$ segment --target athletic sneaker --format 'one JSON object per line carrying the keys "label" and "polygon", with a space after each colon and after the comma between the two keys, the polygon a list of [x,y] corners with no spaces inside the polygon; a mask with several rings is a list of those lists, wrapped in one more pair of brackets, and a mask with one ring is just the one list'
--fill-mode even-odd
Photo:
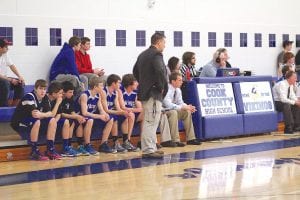
{"label": "athletic sneaker", "polygon": [[33,151],[30,155],[30,159],[40,161],[46,161],[50,159],[48,157],[43,155],[38,151],[34,152]]}
{"label": "athletic sneaker", "polygon": [[61,154],[61,156],[66,157],[74,157],[78,156],[78,155],[77,151],[72,148],[72,146],[68,146],[64,148]]}
{"label": "athletic sneaker", "polygon": [[94,149],[91,144],[88,144],[84,146],[85,150],[91,155],[99,155],[99,152]]}
{"label": "athletic sneaker", "polygon": [[77,149],[76,150],[78,153],[78,155],[85,156],[89,156],[90,155],[89,152],[86,151],[83,145],[79,145]]}
{"label": "athletic sneaker", "polygon": [[105,142],[99,146],[99,150],[100,152],[109,153],[117,153],[117,150],[112,148],[108,145],[107,141]]}
{"label": "athletic sneaker", "polygon": [[116,151],[122,153],[128,152],[127,151],[127,150],[121,146],[119,142],[117,140],[114,144],[114,149],[118,150]]}
{"label": "athletic sneaker", "polygon": [[125,140],[127,141],[123,142],[122,146],[128,151],[130,152],[131,151],[135,152],[140,151],[140,148],[135,147],[129,140]]}
{"label": "athletic sneaker", "polygon": [[50,160],[59,160],[63,157],[61,155],[54,150],[52,151],[48,151],[48,149],[45,153],[45,155],[49,157]]}

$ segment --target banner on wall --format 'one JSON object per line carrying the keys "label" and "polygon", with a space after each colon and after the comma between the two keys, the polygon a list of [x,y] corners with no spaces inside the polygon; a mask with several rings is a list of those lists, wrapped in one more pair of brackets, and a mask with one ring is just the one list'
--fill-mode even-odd
{"label": "banner on wall", "polygon": [[271,90],[270,83],[266,81],[261,81],[263,82],[241,82],[240,85],[243,104],[245,113],[262,112],[270,111],[274,111],[274,105]]}
{"label": "banner on wall", "polygon": [[236,114],[236,108],[232,85],[231,83],[213,83],[209,84],[197,84],[197,87],[199,96],[201,111],[202,116],[224,115],[231,114]]}

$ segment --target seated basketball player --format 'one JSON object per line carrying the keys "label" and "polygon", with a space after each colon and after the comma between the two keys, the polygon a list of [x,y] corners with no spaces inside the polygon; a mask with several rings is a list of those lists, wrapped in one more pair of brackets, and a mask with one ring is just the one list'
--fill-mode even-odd
{"label": "seated basketball player", "polygon": [[105,111],[113,117],[114,121],[113,127],[112,130],[112,136],[114,144],[114,149],[116,149],[118,153],[119,152],[126,152],[127,150],[121,146],[118,140],[118,123],[122,124],[121,125],[121,129],[123,134],[128,136],[129,129],[133,130],[132,129],[134,122],[134,115],[132,112],[125,110],[121,109],[119,103],[119,99],[117,89],[119,91],[121,78],[118,75],[112,74],[107,77],[107,81],[106,82],[107,86],[102,90],[101,95],[102,104]]}
{"label": "seated basketball player", "polygon": [[[108,138],[113,126],[113,120],[104,110],[101,102],[100,93],[103,89],[102,88],[103,86],[100,79],[97,77],[92,77],[89,82],[89,90],[83,92],[79,97],[76,103],[78,103],[80,107],[80,114],[87,118],[87,122],[93,120],[97,125],[104,126],[100,148],[101,151],[108,153],[115,153],[117,152],[108,145]],[[99,154],[92,146],[90,142],[90,135],[85,135],[84,140],[85,144],[84,149],[92,155],[97,155]]]}
{"label": "seated basketball player", "polygon": [[[133,74],[125,74],[122,78],[122,86],[120,96],[120,105],[121,109],[126,110],[133,113],[135,115],[131,116],[135,119],[132,120],[135,122],[142,123],[143,119],[142,107],[141,102],[137,100],[137,95],[136,91],[138,86],[138,83]],[[128,134],[124,133],[123,134],[123,144],[122,146],[129,151],[137,151],[140,149],[136,147],[130,142],[130,141],[134,124],[135,123],[131,123],[129,124],[128,125]]]}
{"label": "seated basketball player", "polygon": [[[74,153],[74,151],[77,152],[77,155],[90,155],[85,149],[83,145],[83,136],[88,137],[90,137],[93,124],[93,120],[92,119],[88,120],[84,117],[80,115],[75,112],[75,102],[73,98],[74,87],[72,83],[68,81],[62,82],[63,86],[63,90],[64,92],[63,96],[63,100],[61,104],[62,113],[61,114],[63,118],[69,119],[70,123],[69,130],[69,136],[64,139],[63,146],[63,154],[68,156],[68,155],[72,156]],[[71,140],[73,135],[74,130],[76,131],[76,135],[78,144],[78,148],[74,149],[71,144]]]}
{"label": "seated basketball player", "polygon": [[[15,131],[20,132],[21,128],[27,129],[30,133],[24,137],[27,137],[32,150],[30,155],[31,159],[38,160],[59,159],[62,157],[55,151],[54,142],[57,124],[56,119],[53,117],[55,116],[62,99],[57,99],[56,103],[51,111],[49,98],[46,94],[47,82],[41,79],[35,82],[35,86],[33,91],[25,95],[17,106],[15,111],[12,117],[11,125]],[[38,139],[40,128],[43,126],[47,127],[47,147],[46,156],[43,155],[39,150],[37,146]]]}

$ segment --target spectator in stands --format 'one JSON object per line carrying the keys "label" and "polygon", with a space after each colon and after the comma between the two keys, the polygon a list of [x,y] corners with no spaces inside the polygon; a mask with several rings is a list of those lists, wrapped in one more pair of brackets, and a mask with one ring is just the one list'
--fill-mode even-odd
{"label": "spectator in stands", "polygon": [[[32,151],[30,157],[35,160],[48,160],[48,157],[51,159],[59,159],[62,157],[55,151],[54,142],[57,124],[55,117],[57,111],[62,100],[61,98],[58,98],[55,105],[53,109],[51,110],[49,98],[46,94],[47,82],[41,79],[35,82],[35,86],[33,91],[25,95],[17,106],[15,111],[12,117],[11,125],[15,131],[19,132],[24,129],[31,132],[30,133],[28,140],[31,146]],[[45,154],[47,157],[41,154],[37,146],[39,132],[42,127],[47,127],[47,150]],[[27,135],[24,137],[28,137]]]}
{"label": "spectator in stands", "polygon": [[201,143],[195,136],[193,124],[192,119],[192,115],[196,110],[195,106],[185,104],[182,98],[181,92],[180,88],[183,82],[181,74],[174,72],[170,75],[169,80],[170,82],[168,92],[166,96],[163,101],[163,107],[169,110],[166,113],[168,117],[169,124],[172,141],[176,143],[178,147],[179,146],[184,146],[180,141],[178,127],[178,120],[183,120],[188,145],[200,145]]}
{"label": "spectator in stands", "polygon": [[285,65],[282,69],[282,77],[281,77],[275,82],[279,82],[286,79],[285,76],[285,74],[289,71],[293,71],[292,67],[290,66],[292,65]]}
{"label": "spectator in stands", "polygon": [[180,65],[179,58],[175,57],[171,57],[168,61],[167,67],[168,66],[167,70],[168,76],[173,72],[176,71],[176,72],[180,72]]}
{"label": "spectator in stands", "polygon": [[277,111],[282,112],[283,112],[285,126],[284,133],[287,134],[292,134],[294,130],[295,131],[300,131],[300,100],[298,100],[295,94],[294,90],[294,86],[296,82],[297,78],[296,73],[293,71],[288,71],[285,76],[286,79],[275,84],[273,88],[273,92],[275,103],[275,107]]}
{"label": "spectator in stands", "polygon": [[224,53],[225,52],[220,52],[218,49],[214,54],[212,60],[204,66],[203,67],[203,68],[200,75],[202,77],[216,77],[218,67],[219,68],[225,68],[226,66],[226,57]]}
{"label": "spectator in stands", "polygon": [[[142,126],[143,118],[142,105],[140,101],[138,101],[136,92],[138,85],[138,83],[136,79],[133,75],[134,74],[125,74],[122,78],[122,85],[120,97],[120,105],[121,109],[128,111],[126,112],[131,112],[135,115],[131,116],[134,118],[133,121],[139,123],[141,123],[141,128]],[[130,141],[133,129],[133,126],[129,126],[131,127],[128,127],[128,135],[124,134],[123,135],[123,144],[122,146],[129,151],[138,151],[139,149],[133,145]]]}
{"label": "spectator in stands", "polygon": [[142,130],[141,143],[143,153],[142,156],[144,158],[163,158],[163,151],[157,151],[156,142],[156,131],[158,127],[161,113],[162,105],[162,101],[167,92],[168,88],[167,81],[167,70],[163,60],[163,56],[162,53],[165,47],[165,36],[160,33],[154,33],[151,38],[151,46],[146,50],[141,53],[138,57],[133,69],[133,73],[139,83],[138,100],[142,101],[142,105],[144,114],[144,121]]}
{"label": "spectator in stands", "polygon": [[[121,109],[119,102],[120,101],[119,97],[122,93],[118,92],[120,85],[121,79],[118,75],[114,74],[110,74],[112,75],[109,75],[106,82],[107,86],[101,91],[101,98],[103,107],[105,112],[107,112],[114,120],[112,130],[112,137],[114,144],[114,149],[118,152],[126,152],[127,150],[121,146],[118,140],[118,123],[122,124],[121,125],[121,129],[123,134],[124,139],[126,136],[128,139],[128,134],[130,130],[132,131],[134,123],[134,113],[128,110],[125,110]],[[100,151],[102,151],[101,148]]]}
{"label": "spectator in stands", "polygon": [[[74,87],[72,83],[68,81],[66,81],[62,83],[64,92],[63,95],[63,100],[61,104],[62,114],[61,112],[62,117],[68,119],[70,123],[69,132],[69,138],[68,140],[64,140],[63,144],[63,154],[68,155],[73,155],[75,151],[79,157],[79,155],[83,155],[85,156],[90,155],[85,149],[83,143],[83,136],[86,138],[90,138],[93,124],[93,119],[87,119],[81,115],[77,114],[75,111],[75,103],[73,99],[73,97]],[[76,130],[76,135],[78,144],[78,148],[76,149],[72,148],[71,142],[74,130]]]}
{"label": "spectator in stands", "polygon": [[283,46],[283,51],[279,53],[278,57],[277,58],[277,71],[278,77],[281,77],[282,75],[281,71],[284,63],[283,60],[284,55],[286,52],[290,52],[292,48],[293,41],[291,41],[285,40],[284,42],[283,40],[282,48]]}
{"label": "spectator in stands", "polygon": [[300,49],[299,49],[295,57],[295,64],[296,66],[300,66]]}
{"label": "spectator in stands", "polygon": [[81,42],[80,49],[75,51],[76,62],[78,71],[79,71],[80,77],[81,78],[85,78],[81,76],[85,76],[89,81],[92,77],[96,76],[101,78],[100,79],[104,82],[106,79],[107,77],[103,75],[105,73],[103,68],[93,68],[90,57],[90,55],[86,52],[89,51],[91,46],[90,41],[91,40],[87,37],[83,37],[82,39],[81,37]]}
{"label": "spectator in stands", "polygon": [[[21,75],[17,69],[17,68],[13,63],[7,53],[8,52],[8,48],[9,42],[3,39],[0,39],[0,95],[0,107],[7,106],[8,106],[8,104],[9,94],[10,90],[14,90],[14,95],[13,100],[11,104],[12,106],[16,106],[24,94],[24,86],[25,82],[23,77]],[[10,70],[19,78],[13,78],[8,76],[7,73],[7,69],[9,66]]]}
{"label": "spectator in stands", "polygon": [[87,85],[87,78],[85,79],[80,79],[78,70],[77,69],[75,57],[75,51],[80,49],[80,46],[81,42],[80,38],[74,36],[70,38],[68,43],[65,43],[59,53],[54,60],[51,66],[49,79],[51,81],[55,80],[60,82],[69,81],[74,85],[75,89],[75,96],[77,96],[85,89],[84,86]]}
{"label": "spectator in stands", "polygon": [[197,71],[195,67],[196,61],[195,53],[193,52],[188,52],[190,51],[186,52],[185,52],[182,57],[182,66],[180,68],[181,73],[184,80],[189,80],[193,77],[197,77],[199,76],[199,72]]}
{"label": "spectator in stands", "polygon": [[286,52],[285,54],[284,52],[283,58],[283,62],[281,68],[281,69],[285,66],[287,65],[291,67],[292,67],[293,71],[295,71],[295,57],[293,53],[291,52]]}
{"label": "spectator in stands", "polygon": [[[107,114],[103,108],[100,97],[100,93],[103,89],[102,81],[98,77],[92,77],[89,82],[89,90],[84,91],[77,100],[77,103],[79,103],[80,109],[80,114],[84,116],[88,123],[92,123],[93,120],[95,124],[104,127],[102,134],[102,138],[101,143],[99,149],[107,153],[115,153],[117,152],[108,145],[108,138],[113,126],[113,119]],[[90,135],[84,135],[85,149],[89,154],[93,155],[97,155],[99,154],[92,146],[90,142]],[[84,128],[88,127],[88,128],[92,127],[91,124],[86,124]]]}
{"label": "spectator in stands", "polygon": [[232,67],[230,63],[228,61],[230,58],[228,54],[228,53],[227,49],[223,48],[219,48],[217,51],[221,52],[219,53],[224,53],[226,65],[226,68],[231,68]]}

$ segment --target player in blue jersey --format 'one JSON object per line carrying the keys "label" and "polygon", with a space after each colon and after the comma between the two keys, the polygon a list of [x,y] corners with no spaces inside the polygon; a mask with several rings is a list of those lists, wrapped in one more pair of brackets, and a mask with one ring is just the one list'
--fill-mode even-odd
{"label": "player in blue jersey", "polygon": [[[138,86],[138,83],[133,74],[125,74],[122,78],[122,86],[120,89],[121,92],[120,97],[120,107],[123,109],[133,113],[134,121],[142,123],[143,119],[142,106],[141,102],[137,100],[137,95],[136,91]],[[133,126],[128,126],[128,136],[127,134],[123,134],[123,144],[122,146],[129,151],[139,151],[139,148],[135,147],[130,141],[134,124],[131,125]]]}
{"label": "player in blue jersey", "polygon": [[[15,111],[12,117],[11,124],[14,130],[18,132],[22,129],[27,129],[30,131],[30,135],[26,135],[23,137],[27,138],[32,150],[30,155],[31,159],[38,160],[61,159],[61,156],[55,151],[54,142],[57,124],[54,117],[62,100],[61,98],[57,100],[52,111],[51,108],[49,99],[46,94],[47,82],[44,80],[40,79],[35,82],[34,90],[23,97],[20,102],[17,106]],[[47,126],[47,149],[46,153],[47,157],[41,154],[37,146],[38,139],[40,128],[43,126]]]}
{"label": "player in blue jersey", "polygon": [[[99,77],[92,77],[89,82],[89,90],[83,92],[80,96],[78,100],[80,107],[80,114],[87,118],[87,122],[89,126],[94,123],[104,127],[102,135],[102,139],[100,149],[102,152],[111,153],[116,153],[116,150],[112,149],[108,144],[108,138],[113,126],[113,120],[105,111],[101,103],[101,99],[99,93],[103,90],[103,86],[101,81]],[[93,155],[97,155],[100,153],[94,150],[90,142],[91,131],[85,132],[88,133],[84,135],[85,146],[84,146],[86,151]]]}
{"label": "player in blue jersey", "polygon": [[[74,155],[74,154],[87,156],[90,155],[85,149],[83,145],[83,135],[90,135],[90,134],[92,127],[92,123],[86,123],[86,118],[80,115],[75,112],[75,102],[73,98],[74,93],[74,89],[75,89],[72,83],[68,81],[66,81],[62,83],[64,92],[63,95],[63,100],[61,104],[62,112],[61,114],[63,118],[65,118],[69,119],[70,124],[69,131],[69,140],[65,140],[64,142],[62,155],[70,156]],[[71,140],[73,135],[74,130],[76,130],[76,134],[78,145],[78,149],[74,149],[71,144]]]}
{"label": "player in blue jersey", "polygon": [[[77,152],[70,148],[68,152],[65,151],[67,147],[70,137],[70,124],[68,119],[64,118],[61,117],[62,109],[62,104],[60,104],[56,112],[55,117],[55,118],[57,122],[57,129],[60,129],[61,131],[63,142],[63,150],[61,155],[64,156],[68,156],[73,157],[77,156]],[[63,91],[63,87],[61,83],[55,81],[49,84],[48,91],[47,96],[48,96],[50,103],[51,110],[55,109],[56,102],[58,101],[62,102]]]}
{"label": "player in blue jersey", "polygon": [[112,136],[114,144],[114,149],[115,149],[119,152],[126,152],[127,150],[121,146],[118,140],[118,122],[121,126],[121,130],[124,135],[128,135],[129,129],[130,126],[132,131],[132,129],[134,122],[134,114],[131,112],[129,112],[120,108],[119,99],[119,95],[120,95],[118,91],[120,87],[121,78],[117,75],[116,74],[112,74],[107,77],[106,86],[101,94],[101,98],[104,110],[112,116],[114,120],[114,122],[112,130]]}

